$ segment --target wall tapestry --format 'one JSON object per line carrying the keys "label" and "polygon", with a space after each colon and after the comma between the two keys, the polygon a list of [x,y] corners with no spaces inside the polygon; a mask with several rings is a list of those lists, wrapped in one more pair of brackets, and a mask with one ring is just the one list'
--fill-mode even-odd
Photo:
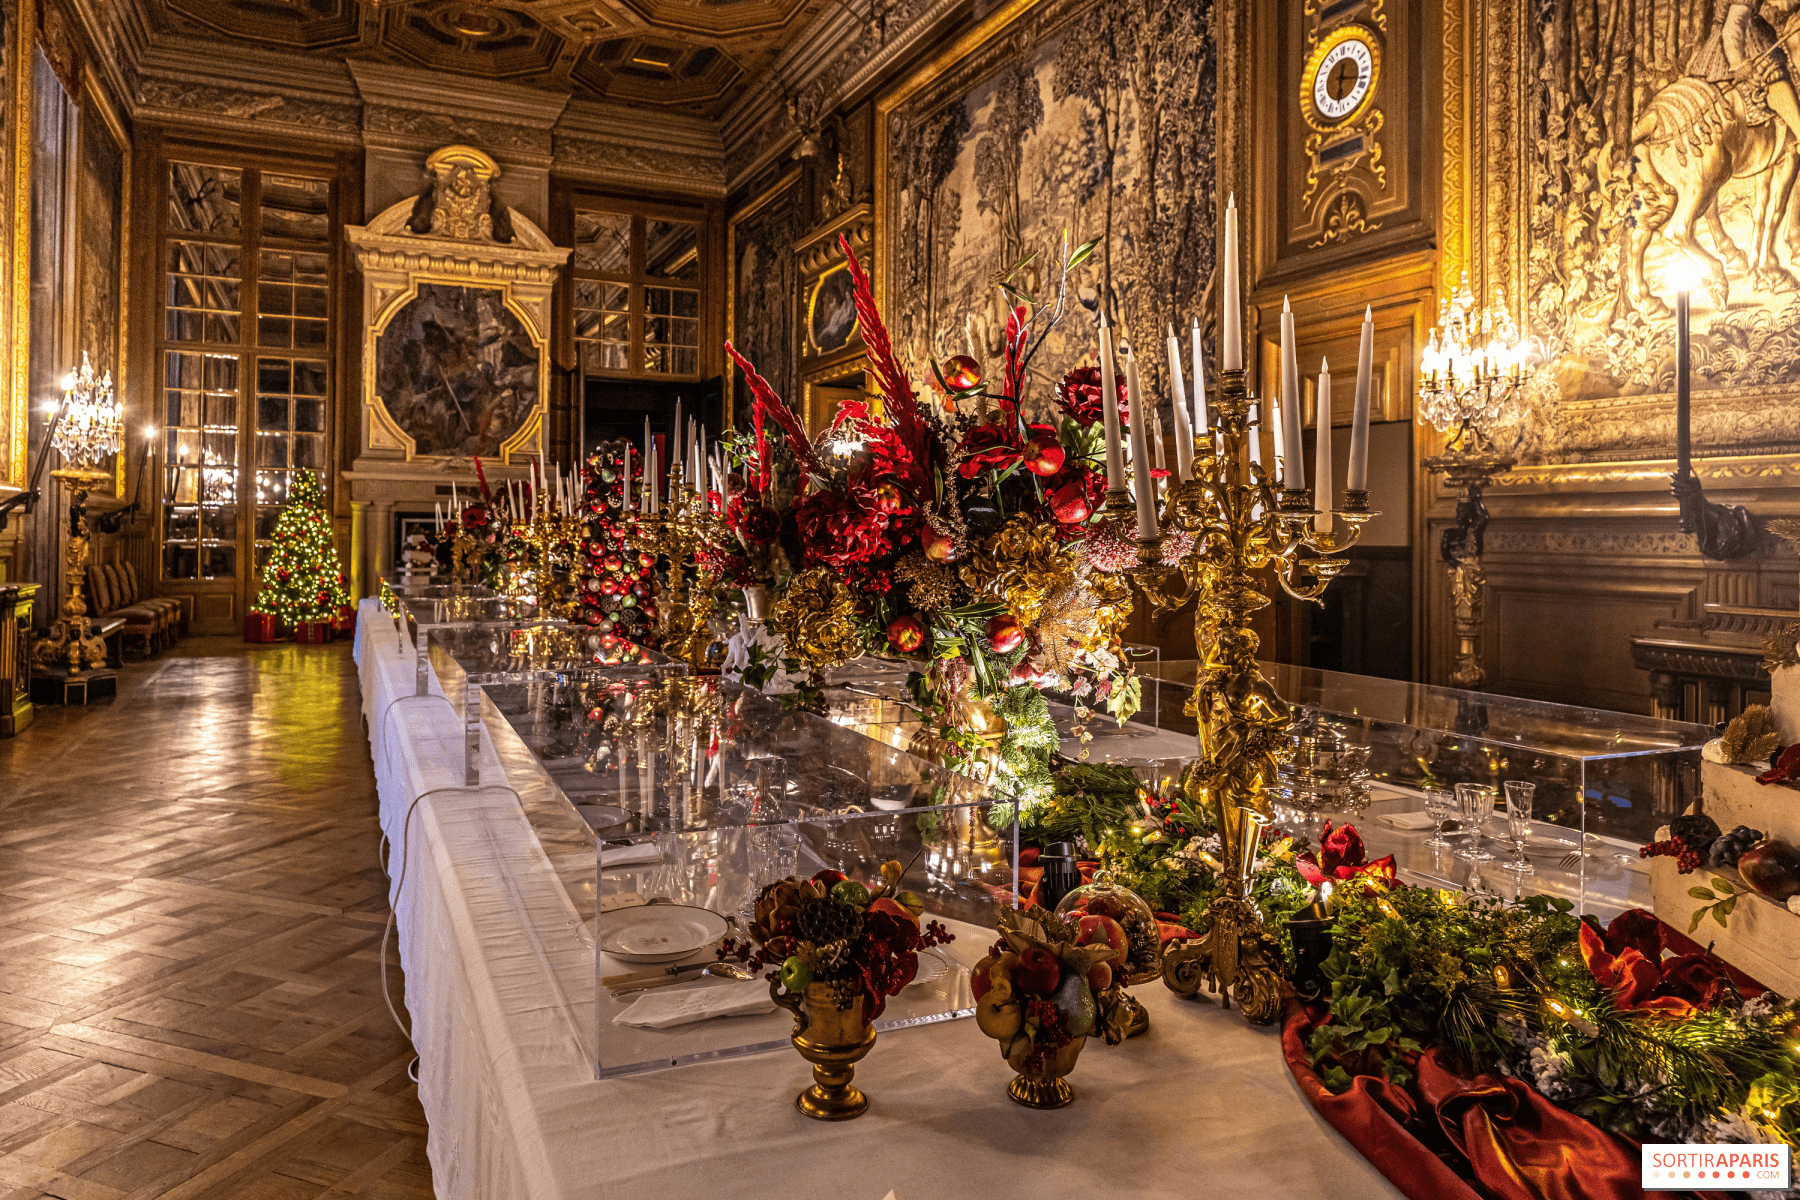
{"label": "wall tapestry", "polygon": [[1800,446],[1800,405],[1770,403],[1772,393],[1792,397],[1800,379],[1800,217],[1795,211],[1800,124],[1798,0],[1540,0],[1535,45],[1523,47],[1535,73],[1532,126],[1520,131],[1528,196],[1528,246],[1523,265],[1528,333],[1541,341],[1548,361],[1535,397],[1542,421],[1528,423],[1526,451],[1541,461],[1672,456],[1675,325],[1672,312],[1679,274],[1691,273],[1696,445],[1714,453]]}
{"label": "wall tapestry", "polygon": [[502,444],[520,428],[534,409],[538,394],[538,353],[526,327],[506,305],[500,290],[426,283],[419,286],[417,297],[392,318],[377,340],[376,392],[398,426],[416,442],[416,455],[497,456]]}
{"label": "wall tapestry", "polygon": [[[783,397],[798,405],[800,401],[796,364],[797,346],[796,325],[798,274],[794,248],[803,230],[804,215],[799,171],[783,177],[746,206],[730,224],[731,294],[728,335],[734,344]],[[736,419],[747,422],[752,402],[741,372],[732,369],[733,409]]]}
{"label": "wall tapestry", "polygon": [[1196,315],[1211,329],[1216,212],[1215,63],[1211,0],[1044,1],[1010,19],[992,18],[974,37],[881,101],[876,161],[889,164],[878,201],[886,254],[878,260],[890,325],[902,354],[922,377],[928,358],[970,352],[990,363],[998,356],[1002,304],[995,284],[1029,255],[1037,256],[1015,281],[1034,296],[1046,300],[1066,228],[1073,243],[1097,237],[1104,247],[1081,272],[1070,313],[1039,360],[1045,373],[1028,399],[1040,414],[1051,404],[1050,379],[1094,348],[1103,295],[1112,321],[1142,348],[1147,385],[1165,390],[1164,325],[1184,325]]}
{"label": "wall tapestry", "polygon": [[124,182],[124,154],[94,101],[82,106],[79,137],[80,153],[76,190],[78,247],[76,257],[76,345],[91,354],[96,371],[111,371],[116,383],[122,383],[121,309],[122,205]]}

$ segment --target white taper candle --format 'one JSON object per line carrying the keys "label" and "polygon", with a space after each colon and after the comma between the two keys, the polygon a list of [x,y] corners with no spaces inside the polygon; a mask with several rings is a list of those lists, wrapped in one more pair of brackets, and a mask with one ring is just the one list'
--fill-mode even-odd
{"label": "white taper candle", "polygon": [[1100,388],[1102,415],[1106,449],[1107,485],[1109,490],[1123,490],[1126,484],[1117,406],[1115,353],[1111,332],[1103,310],[1100,319]]}
{"label": "white taper candle", "polygon": [[1332,510],[1334,506],[1333,473],[1331,438],[1332,414],[1331,379],[1327,360],[1322,359],[1317,385],[1317,398],[1315,464],[1316,484],[1314,529],[1320,533],[1329,533],[1333,525]]}
{"label": "white taper candle", "polygon": [[1367,459],[1372,386],[1372,366],[1374,333],[1371,307],[1366,308],[1364,323],[1361,330],[1350,453],[1346,481],[1347,490],[1358,491],[1367,490]]}

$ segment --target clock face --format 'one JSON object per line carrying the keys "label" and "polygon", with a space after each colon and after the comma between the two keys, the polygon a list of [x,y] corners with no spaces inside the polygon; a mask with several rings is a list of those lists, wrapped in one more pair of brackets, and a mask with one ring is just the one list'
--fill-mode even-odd
{"label": "clock face", "polygon": [[1341,124],[1355,118],[1370,102],[1379,72],[1379,54],[1370,34],[1361,26],[1353,24],[1340,27],[1324,38],[1309,57],[1302,89],[1309,122],[1322,129]]}

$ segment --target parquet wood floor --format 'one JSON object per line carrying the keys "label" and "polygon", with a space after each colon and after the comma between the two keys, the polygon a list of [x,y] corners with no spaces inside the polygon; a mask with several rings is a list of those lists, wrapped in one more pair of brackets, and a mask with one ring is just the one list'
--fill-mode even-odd
{"label": "parquet wood floor", "polygon": [[[194,638],[157,659],[125,668],[116,701],[87,709],[40,709],[34,726],[0,745],[0,1200],[224,1200],[286,1200],[310,1197],[430,1198],[424,1117],[406,1071],[414,1052],[392,1023],[381,996],[378,951],[387,911],[373,780],[349,644],[249,646],[230,638]],[[403,980],[390,947],[388,983],[399,1005]]]}

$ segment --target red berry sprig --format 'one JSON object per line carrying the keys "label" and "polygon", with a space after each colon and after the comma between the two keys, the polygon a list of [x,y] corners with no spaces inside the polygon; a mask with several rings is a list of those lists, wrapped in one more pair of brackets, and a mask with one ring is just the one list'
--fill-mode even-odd
{"label": "red berry sprig", "polygon": [[1672,836],[1667,840],[1651,842],[1640,849],[1640,858],[1671,857],[1676,859],[1678,873],[1683,874],[1691,873],[1701,865],[1701,858],[1697,851],[1691,849],[1679,836]]}

